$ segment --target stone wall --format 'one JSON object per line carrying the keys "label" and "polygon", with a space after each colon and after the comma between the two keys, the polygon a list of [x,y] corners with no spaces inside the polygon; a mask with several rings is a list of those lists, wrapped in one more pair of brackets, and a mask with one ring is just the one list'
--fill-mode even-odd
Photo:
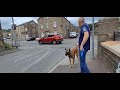
{"label": "stone wall", "polygon": [[99,61],[100,59],[111,72],[115,73],[116,70],[119,62],[120,62],[120,54],[119,56],[120,52],[118,52],[119,54],[114,53],[114,51],[116,50],[112,49],[110,51],[109,46],[105,45],[109,48],[104,47],[106,46],[101,45],[101,49],[99,59]]}
{"label": "stone wall", "polygon": [[97,52],[98,50],[98,59],[101,55],[101,42],[104,42],[108,40],[108,34],[98,34],[98,42],[97,46],[98,44],[97,50],[98,48]]}
{"label": "stone wall", "polygon": [[[97,50],[98,48],[97,52],[98,50],[98,55],[97,55],[99,60],[103,61],[106,66],[107,67],[109,68],[111,72],[115,72],[115,71],[117,67],[117,65],[120,60],[120,55],[116,54],[115,52],[117,51],[118,50],[120,51],[119,47],[120,47],[120,46],[115,50],[114,49],[113,46],[115,42],[111,42],[114,40],[114,31],[117,31],[119,26],[120,26],[119,18],[108,18],[110,19],[105,19],[101,20],[97,23],[98,27],[96,30],[98,33],[98,45]],[[102,44],[100,43],[106,42],[108,41],[113,43],[107,46],[100,45]],[[116,51],[114,52],[112,51],[114,51]],[[120,52],[118,53],[120,54]]]}
{"label": "stone wall", "polygon": [[[115,72],[115,71],[117,67],[118,62],[120,62],[120,53],[119,53],[112,52],[116,50],[112,47],[115,45],[116,48],[116,43],[114,43],[118,41],[113,42],[115,41],[112,41],[111,36],[108,34],[98,34],[98,48],[97,46],[98,50],[97,49],[98,53],[98,56],[97,54],[98,59],[102,61],[106,66],[109,70],[110,69],[111,72]],[[100,44],[104,42],[112,42],[110,43],[109,44],[105,46],[104,44],[104,46]],[[119,45],[116,49],[117,50],[120,51],[119,47],[120,47]],[[113,49],[110,49],[111,48]]]}
{"label": "stone wall", "polygon": [[108,33],[113,34],[114,31],[118,30],[118,28],[120,25],[120,23],[119,18],[108,18],[110,19],[105,19],[101,20],[98,22],[97,23],[98,28],[95,30],[100,34],[104,34]]}

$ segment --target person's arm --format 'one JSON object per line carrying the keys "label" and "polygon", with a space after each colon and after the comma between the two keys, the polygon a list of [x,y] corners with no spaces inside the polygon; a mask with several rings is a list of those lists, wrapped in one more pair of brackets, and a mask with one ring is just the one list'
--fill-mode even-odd
{"label": "person's arm", "polygon": [[82,50],[84,45],[88,39],[89,38],[89,34],[86,30],[86,32],[84,32],[84,36],[82,42],[80,46],[80,50]]}

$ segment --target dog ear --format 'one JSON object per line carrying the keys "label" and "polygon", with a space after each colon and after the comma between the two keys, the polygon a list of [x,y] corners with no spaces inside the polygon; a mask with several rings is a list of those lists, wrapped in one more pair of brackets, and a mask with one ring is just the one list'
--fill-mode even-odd
{"label": "dog ear", "polygon": [[69,47],[69,51],[70,53],[70,49]]}

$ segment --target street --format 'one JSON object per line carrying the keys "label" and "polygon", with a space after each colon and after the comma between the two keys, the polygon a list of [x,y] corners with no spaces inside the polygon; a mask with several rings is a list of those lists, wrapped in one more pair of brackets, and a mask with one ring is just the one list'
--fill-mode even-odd
{"label": "street", "polygon": [[[54,45],[50,44],[47,44],[39,45],[37,41],[22,41],[21,40],[19,49],[21,49],[20,51],[13,53],[2,56],[0,56],[0,73],[45,73],[49,72],[52,68],[62,60],[65,58],[65,48],[71,48],[75,46],[78,40],[78,38],[74,39],[64,39],[63,43],[61,44]],[[94,45],[95,50],[95,54],[96,54],[97,44],[97,37],[95,37],[95,42],[94,40],[95,45]],[[88,53],[92,59],[92,54],[91,52],[92,50]],[[92,39],[91,41],[91,47],[92,45]],[[92,47],[90,48],[92,49]]]}

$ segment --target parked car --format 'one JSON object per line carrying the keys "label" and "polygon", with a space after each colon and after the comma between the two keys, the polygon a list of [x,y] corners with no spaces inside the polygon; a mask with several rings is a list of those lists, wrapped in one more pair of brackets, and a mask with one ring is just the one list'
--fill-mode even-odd
{"label": "parked car", "polygon": [[38,41],[39,44],[48,43],[54,43],[52,44],[62,43],[63,39],[63,37],[61,35],[57,34],[47,34],[49,35],[45,35],[42,39],[41,37]]}
{"label": "parked car", "polygon": [[77,33],[75,32],[70,32],[70,38],[76,38],[77,37]]}
{"label": "parked car", "polygon": [[37,38],[35,40],[37,41],[41,38]]}
{"label": "parked car", "polygon": [[79,36],[79,33],[76,33],[77,36]]}
{"label": "parked car", "polygon": [[29,41],[33,41],[37,38],[35,37],[30,37],[26,40]]}

